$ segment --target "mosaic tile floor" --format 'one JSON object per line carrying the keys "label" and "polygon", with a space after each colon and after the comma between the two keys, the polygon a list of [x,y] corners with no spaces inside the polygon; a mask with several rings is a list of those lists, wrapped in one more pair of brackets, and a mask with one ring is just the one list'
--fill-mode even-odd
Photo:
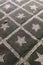
{"label": "mosaic tile floor", "polygon": [[0,65],[43,65],[43,0],[0,0]]}

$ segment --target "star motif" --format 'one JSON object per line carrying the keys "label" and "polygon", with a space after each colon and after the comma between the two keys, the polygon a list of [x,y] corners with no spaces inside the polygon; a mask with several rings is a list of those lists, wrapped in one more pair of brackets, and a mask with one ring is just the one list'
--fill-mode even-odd
{"label": "star motif", "polygon": [[24,37],[17,36],[18,40],[16,42],[17,44],[18,42],[21,47],[23,43],[24,45],[26,43],[25,39],[25,35]]}
{"label": "star motif", "polygon": [[33,5],[29,7],[31,8],[31,9],[36,11],[38,7],[35,5]]}
{"label": "star motif", "polygon": [[15,0],[20,3],[21,2],[24,0]]}
{"label": "star motif", "polygon": [[3,23],[1,29],[3,29],[5,31],[8,27],[9,29],[8,23],[4,24]]}
{"label": "star motif", "polygon": [[3,57],[6,55],[2,54],[4,55],[0,55],[0,62],[4,62],[4,61]]}
{"label": "star motif", "polygon": [[6,4],[4,7],[6,10],[10,8],[12,6],[10,4]]}
{"label": "star motif", "polygon": [[32,29],[35,30],[36,33],[40,28],[40,25],[38,24],[32,24]]}
{"label": "star motif", "polygon": [[25,17],[26,16],[22,13],[18,13],[18,17],[17,15],[16,18],[21,19]]}
{"label": "star motif", "polygon": [[38,58],[34,61],[37,61],[41,63],[41,65],[43,65],[43,55],[42,55],[38,53],[37,54],[39,58]]}

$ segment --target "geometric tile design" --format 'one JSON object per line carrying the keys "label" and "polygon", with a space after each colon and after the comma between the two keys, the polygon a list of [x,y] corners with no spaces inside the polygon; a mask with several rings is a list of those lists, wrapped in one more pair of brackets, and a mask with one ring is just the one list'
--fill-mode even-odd
{"label": "geometric tile design", "polygon": [[0,0],[0,65],[43,65],[43,0]]}
{"label": "geometric tile design", "polygon": [[18,7],[9,2],[7,2],[7,3],[1,6],[1,9],[7,13],[9,13],[17,8]]}
{"label": "geometric tile design", "polygon": [[3,44],[1,44],[0,47],[0,56],[2,55],[2,61],[1,58],[0,58],[1,62],[0,60],[0,65],[9,65],[16,64],[16,63],[18,60],[10,50]]}
{"label": "geometric tile design", "polygon": [[31,1],[31,2],[25,5],[24,8],[28,11],[34,14],[37,14],[41,9],[42,11],[43,6],[33,1]]}
{"label": "geometric tile design", "polygon": [[16,22],[20,23],[21,24],[25,23],[26,21],[32,17],[32,16],[29,12],[29,14],[23,10],[21,9],[18,10],[10,14],[11,17],[16,20]]}
{"label": "geometric tile design", "polygon": [[13,2],[21,6],[22,5],[29,1],[31,0],[22,0],[24,1],[20,0],[21,1],[17,0],[12,0]]}
{"label": "geometric tile design", "polygon": [[[34,64],[34,65],[42,65],[43,64],[43,62],[42,62],[39,60],[39,57],[41,59],[42,56],[42,60],[43,60],[42,54],[43,55],[43,46],[42,45],[37,48],[33,54],[30,56],[30,58],[27,60],[30,63],[30,65],[33,65]],[[40,57],[41,56],[41,57]]]}
{"label": "geometric tile design", "polygon": [[[22,30],[20,30],[15,34],[11,37],[11,38],[7,40],[10,45],[21,55],[19,56],[25,56],[32,48],[32,47],[38,42],[33,39]],[[23,40],[21,39],[24,39],[24,42],[22,42]],[[30,41],[28,41],[29,38]],[[20,40],[18,39],[21,38]],[[21,41],[21,46],[20,44]],[[25,53],[25,51],[26,51],[26,52]]]}
{"label": "geometric tile design", "polygon": [[29,23],[24,26],[24,28],[30,32],[34,35],[39,39],[43,38],[43,22],[42,22],[36,18],[34,18],[34,19],[29,22]]}
{"label": "geometric tile design", "polygon": [[1,30],[0,35],[3,39],[4,38],[7,36],[17,28],[18,26],[14,23],[8,18],[7,17],[3,19],[0,21],[0,32]]}

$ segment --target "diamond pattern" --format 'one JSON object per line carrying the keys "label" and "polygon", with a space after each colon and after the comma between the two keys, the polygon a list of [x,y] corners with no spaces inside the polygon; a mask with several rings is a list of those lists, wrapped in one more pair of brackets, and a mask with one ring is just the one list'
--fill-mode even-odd
{"label": "diamond pattern", "polygon": [[23,7],[25,8],[25,9],[30,12],[34,14],[37,14],[41,9],[42,11],[43,6],[42,6],[39,4],[33,1],[32,1]]}
{"label": "diamond pattern", "polygon": [[0,0],[0,65],[43,65],[43,0]]}
{"label": "diamond pattern", "polygon": [[18,26],[10,20],[10,19],[6,17],[7,18],[2,19],[0,23],[0,29],[1,33],[0,31],[0,36],[4,38],[7,36],[17,28]]}
{"label": "diamond pattern", "polygon": [[[25,53],[26,55],[29,50],[30,52],[30,49],[38,42],[36,41],[26,34],[24,31],[21,30],[19,31],[15,34],[9,39],[7,40],[10,45],[11,43],[11,45],[20,55],[21,56],[25,56]],[[22,44],[21,46],[20,44],[21,40],[19,41],[19,45],[17,41],[17,36],[19,36],[23,38],[25,35],[25,40]],[[28,41],[28,39],[30,40],[32,41]],[[27,52],[24,51],[28,50],[27,51]],[[23,40],[22,39],[22,41],[23,41]],[[33,44],[33,42],[34,42],[34,43]],[[31,45],[32,45],[32,46],[31,47]]]}
{"label": "diamond pattern", "polygon": [[13,2],[21,6],[22,5],[31,0],[12,0]]}
{"label": "diamond pattern", "polygon": [[9,13],[17,8],[17,6],[12,4],[13,3],[8,2],[7,3],[1,6],[1,9],[7,13]]}
{"label": "diamond pattern", "polygon": [[[27,30],[33,34],[34,35],[39,39],[43,38],[43,22],[41,22],[41,21],[35,18],[31,22],[24,26],[24,28],[26,28],[26,30]],[[36,27],[39,26],[39,27]],[[34,26],[33,26],[34,25]],[[36,26],[35,25],[36,25]],[[35,27],[34,27],[35,26]]]}
{"label": "diamond pattern", "polygon": [[33,15],[29,14],[23,10],[21,9],[18,10],[10,14],[11,17],[17,22],[21,24],[25,23],[26,21],[32,17],[32,16]]}
{"label": "diamond pattern", "polygon": [[[0,55],[3,55],[4,54],[3,58],[4,62],[0,62],[0,65],[9,65],[10,63],[10,65],[14,64],[19,60],[13,55],[15,54],[11,54],[13,53],[3,44],[1,44],[0,47]],[[0,60],[1,60],[1,59],[0,58]]]}
{"label": "diamond pattern", "polygon": [[[42,51],[43,47],[42,45],[40,46],[36,49],[36,50],[30,57],[27,61],[30,62],[30,65],[34,64],[35,65],[39,65],[37,64],[41,65],[42,64],[38,61],[39,62],[35,61],[38,57],[40,55],[42,55],[43,55],[43,49]],[[41,51],[40,52],[40,50],[41,50]],[[38,55],[38,54],[39,54],[39,55]]]}

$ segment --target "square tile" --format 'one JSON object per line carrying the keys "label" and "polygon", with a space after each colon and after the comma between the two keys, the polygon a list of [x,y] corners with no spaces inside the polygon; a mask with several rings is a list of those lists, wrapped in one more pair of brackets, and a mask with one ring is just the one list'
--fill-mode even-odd
{"label": "square tile", "polygon": [[0,10],[0,18],[1,20],[4,16],[4,15]]}
{"label": "square tile", "polygon": [[11,65],[16,64],[16,61],[17,63],[19,59],[7,48],[4,44],[1,44],[0,47],[0,65]]}
{"label": "square tile", "polygon": [[7,2],[7,3],[1,6],[1,9],[7,13],[7,14],[16,9],[17,7],[17,6],[12,4],[11,2]]}
{"label": "square tile", "polygon": [[31,64],[29,65],[43,65],[43,46],[42,45],[38,47],[33,53],[32,55],[31,53],[31,55],[28,59],[27,61]]}
{"label": "square tile", "polygon": [[22,5],[28,2],[29,1],[31,0],[12,0],[13,2],[21,6]]}
{"label": "square tile", "polygon": [[37,41],[33,39],[22,30],[20,29],[19,31],[10,37],[7,41],[16,51],[20,54],[20,56],[24,57],[34,46],[36,43],[37,45]]}
{"label": "square tile", "polygon": [[24,8],[28,11],[34,14],[36,14],[41,10],[43,9],[43,6],[38,3],[37,3],[33,1],[31,1],[31,2],[24,6],[23,8]]}
{"label": "square tile", "polygon": [[22,24],[26,22],[26,21],[32,17],[33,16],[29,13],[28,13],[21,9],[19,9],[14,12],[9,15],[17,22],[17,23]]}
{"label": "square tile", "polygon": [[17,27],[18,29],[18,26],[14,23],[12,22],[14,21],[12,21],[8,18],[7,17],[3,19],[0,21],[0,35],[3,39],[4,38],[14,31],[14,29],[15,31]]}
{"label": "square tile", "polygon": [[35,36],[39,39],[41,39],[43,36],[43,22],[42,22],[36,18],[32,19],[29,23],[24,26],[24,28]]}

